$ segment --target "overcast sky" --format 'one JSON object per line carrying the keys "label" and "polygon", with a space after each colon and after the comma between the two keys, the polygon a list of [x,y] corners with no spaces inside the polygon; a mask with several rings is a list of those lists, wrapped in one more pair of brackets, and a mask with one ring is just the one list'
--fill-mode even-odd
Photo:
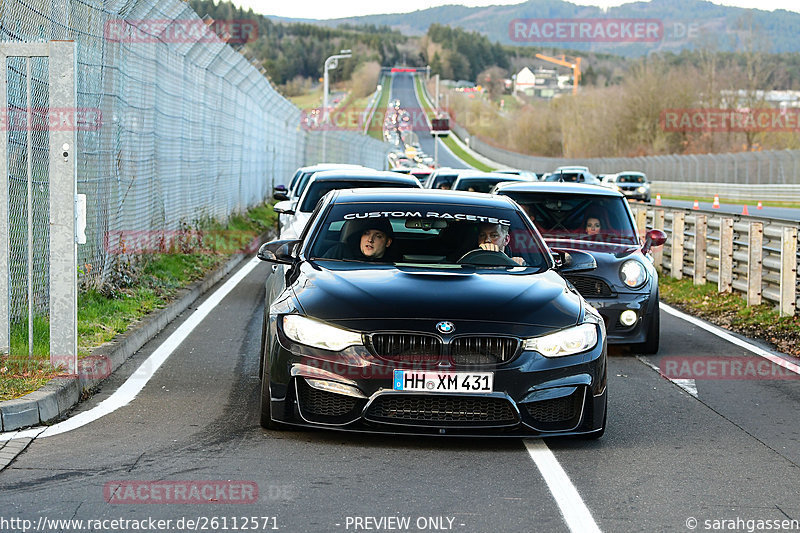
{"label": "overcast sky", "polygon": [[[266,15],[274,15],[286,17],[324,19],[373,14],[409,12],[436,5],[457,4],[470,6],[508,4],[519,4],[521,0],[399,0],[392,2],[365,0],[232,0],[233,4],[247,8],[252,8],[256,12]],[[767,10],[783,9],[800,12],[800,0],[717,0],[712,3],[734,6]],[[571,0],[574,4],[608,7],[620,5],[629,2],[616,0]]]}

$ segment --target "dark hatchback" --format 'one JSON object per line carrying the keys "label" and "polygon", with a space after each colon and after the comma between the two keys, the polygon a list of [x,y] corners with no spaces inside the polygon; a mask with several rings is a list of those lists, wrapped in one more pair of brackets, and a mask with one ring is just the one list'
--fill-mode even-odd
{"label": "dark hatchback", "polygon": [[[475,193],[426,190],[335,190],[323,198],[299,240],[270,242],[261,246],[259,257],[276,265],[267,285],[261,356],[262,378],[261,425],[272,429],[283,425],[314,426],[360,431],[445,435],[492,435],[525,436],[580,435],[599,438],[605,429],[607,364],[605,332],[600,315],[561,277],[552,254],[518,206],[508,198]],[[375,226],[392,238],[384,256],[377,261],[329,259],[328,250],[368,239]],[[478,233],[488,227],[508,236],[506,251],[478,249]],[[574,262],[561,273],[595,268],[591,255],[576,253]]]}
{"label": "dark hatchback", "polygon": [[576,251],[592,253],[597,263],[597,269],[591,272],[564,275],[574,286],[600,313],[606,323],[609,344],[629,344],[633,350],[645,353],[658,352],[660,333],[658,275],[648,252],[651,247],[663,244],[666,237],[660,230],[650,230],[642,241],[638,235],[633,216],[623,195],[619,192],[589,185],[549,183],[503,183],[494,190],[496,194],[509,196],[522,206],[546,241],[553,250],[569,253]]}

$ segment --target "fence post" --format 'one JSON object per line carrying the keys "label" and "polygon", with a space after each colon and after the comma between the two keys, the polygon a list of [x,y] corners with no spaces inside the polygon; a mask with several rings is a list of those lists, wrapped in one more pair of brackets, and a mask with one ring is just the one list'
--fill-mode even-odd
{"label": "fence post", "polygon": [[749,227],[748,250],[747,306],[751,306],[761,304],[762,298],[762,269],[763,223],[759,222],[751,222]]}
{"label": "fence post", "polygon": [[702,285],[706,283],[707,267],[707,219],[706,215],[695,215],[695,233],[694,262],[693,285]]}
{"label": "fence post", "polygon": [[671,267],[670,276],[678,280],[682,279],[684,244],[684,236],[685,214],[681,212],[673,214],[672,229]]}
{"label": "fence post", "polygon": [[[657,209],[654,211],[653,224],[654,229],[664,230],[664,222],[665,214],[664,209]],[[660,272],[663,268],[663,246],[660,246],[652,251],[654,265]]]}
{"label": "fence post", "polygon": [[718,287],[718,292],[723,293],[730,293],[732,289],[733,248],[733,218],[723,217],[720,222],[719,268]]}
{"label": "fence post", "polygon": [[[9,238],[10,230],[9,226],[8,191],[8,157],[7,146],[8,136],[7,131],[0,130],[0,355],[10,352],[10,319],[11,305],[9,293]],[[6,73],[7,71],[5,50],[0,47],[0,65],[2,65],[2,72],[0,72],[0,106],[4,107],[8,105]]]}
{"label": "fence post", "polygon": [[647,213],[646,208],[637,208],[635,215],[636,224],[640,239],[644,239],[647,230],[646,227]]}
{"label": "fence post", "polygon": [[780,301],[779,303],[781,316],[793,316],[795,312],[796,302],[797,262],[797,227],[784,227],[781,243],[781,261],[780,284]]}

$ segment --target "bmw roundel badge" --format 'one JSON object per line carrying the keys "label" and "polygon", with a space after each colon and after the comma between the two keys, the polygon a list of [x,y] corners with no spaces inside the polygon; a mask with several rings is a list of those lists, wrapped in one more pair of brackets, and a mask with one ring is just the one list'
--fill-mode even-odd
{"label": "bmw roundel badge", "polygon": [[455,326],[452,322],[446,321],[442,321],[436,324],[436,328],[440,333],[447,334],[453,333],[455,330]]}

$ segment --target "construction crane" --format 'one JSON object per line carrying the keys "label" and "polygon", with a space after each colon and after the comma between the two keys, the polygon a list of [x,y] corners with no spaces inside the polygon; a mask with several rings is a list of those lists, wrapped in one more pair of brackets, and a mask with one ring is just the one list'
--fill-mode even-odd
{"label": "construction crane", "polygon": [[581,72],[581,57],[569,58],[563,54],[560,59],[536,53],[536,57],[542,60],[573,69],[573,95],[577,93],[577,88],[580,80]]}

